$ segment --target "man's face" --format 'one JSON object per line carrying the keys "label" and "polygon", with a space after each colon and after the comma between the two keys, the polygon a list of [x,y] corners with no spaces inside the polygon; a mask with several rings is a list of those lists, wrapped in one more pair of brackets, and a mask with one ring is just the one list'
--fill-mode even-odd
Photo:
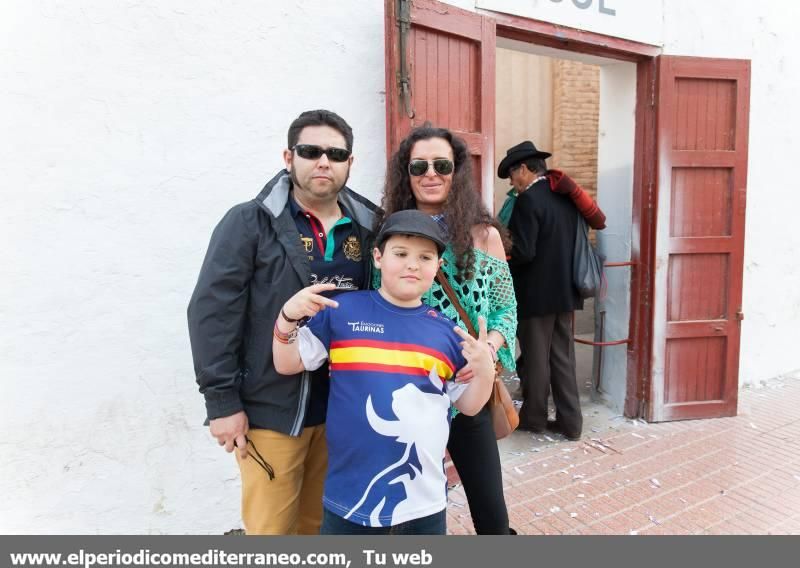
{"label": "man's face", "polygon": [[420,304],[420,298],[431,286],[441,263],[435,243],[423,237],[404,235],[392,235],[385,241],[383,254],[378,248],[373,249],[373,258],[375,267],[381,270],[381,293],[387,300],[398,306],[414,307]]}
{"label": "man's face", "polygon": [[522,163],[519,163],[512,166],[509,170],[509,178],[512,185],[517,192],[523,192],[532,179],[526,165]]}
{"label": "man's face", "polygon": [[[334,162],[327,155],[323,154],[317,159],[309,159],[303,158],[295,151],[287,149],[284,153],[284,158],[287,169],[290,173],[295,189],[302,197],[316,201],[324,201],[335,200],[338,193],[345,184],[349,176],[349,170],[353,160],[352,154],[345,162]],[[324,149],[333,148],[347,149],[344,136],[334,128],[327,126],[308,126],[301,131],[298,139],[297,144],[311,145],[318,146]]]}

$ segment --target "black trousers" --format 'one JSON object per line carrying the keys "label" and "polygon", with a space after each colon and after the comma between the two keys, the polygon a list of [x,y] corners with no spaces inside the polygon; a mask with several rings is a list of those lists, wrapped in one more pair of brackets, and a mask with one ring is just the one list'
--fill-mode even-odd
{"label": "black trousers", "polygon": [[503,492],[503,485],[499,451],[492,424],[489,409],[487,405],[473,417],[459,413],[452,421],[448,445],[448,450],[463,485],[474,525],[477,534],[502,535],[509,534],[508,514]]}
{"label": "black trousers", "polygon": [[572,324],[572,311],[563,313],[540,316],[520,320],[517,333],[524,362],[522,368],[518,369],[523,397],[523,404],[520,410],[520,423],[528,428],[544,431],[548,414],[548,399],[551,389],[556,410],[556,420],[561,430],[570,435],[580,435],[582,428],[582,417],[576,374],[574,343]]}

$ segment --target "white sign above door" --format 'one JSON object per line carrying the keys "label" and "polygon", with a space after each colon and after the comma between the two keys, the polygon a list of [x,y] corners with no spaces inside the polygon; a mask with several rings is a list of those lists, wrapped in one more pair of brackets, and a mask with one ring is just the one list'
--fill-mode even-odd
{"label": "white sign above door", "polygon": [[582,30],[659,46],[663,46],[663,0],[475,0],[475,7],[553,23]]}

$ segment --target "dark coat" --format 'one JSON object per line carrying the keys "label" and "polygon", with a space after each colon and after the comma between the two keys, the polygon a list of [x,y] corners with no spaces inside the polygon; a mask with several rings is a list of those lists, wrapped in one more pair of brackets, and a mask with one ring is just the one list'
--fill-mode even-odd
{"label": "dark coat", "polygon": [[551,191],[547,180],[541,180],[518,196],[509,223],[509,229],[513,243],[510,264],[518,306],[519,319],[573,311],[582,308],[583,304],[573,284],[573,255],[576,233],[578,212],[569,197]]}
{"label": "dark coat", "polygon": [[[270,180],[255,199],[235,206],[226,214],[214,230],[188,310],[189,331],[197,383],[205,397],[208,420],[223,417],[245,410],[251,427],[264,428],[296,436],[302,432],[310,391],[310,372],[293,377],[277,374],[272,361],[272,329],[281,307],[295,293],[309,284],[310,264],[288,206],[291,181],[285,169]],[[346,187],[339,194],[338,200],[352,216],[363,250],[369,252],[376,206]],[[371,254],[363,254],[366,283],[370,281]]]}

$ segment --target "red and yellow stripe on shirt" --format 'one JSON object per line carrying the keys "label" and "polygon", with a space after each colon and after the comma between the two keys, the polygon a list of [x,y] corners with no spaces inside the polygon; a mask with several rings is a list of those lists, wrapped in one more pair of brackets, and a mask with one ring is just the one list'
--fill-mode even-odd
{"label": "red and yellow stripe on shirt", "polygon": [[454,364],[439,351],[415,344],[362,339],[332,341],[330,348],[330,372],[343,371],[371,371],[381,373],[395,373],[428,376],[433,368],[443,382],[450,379],[455,372]]}

